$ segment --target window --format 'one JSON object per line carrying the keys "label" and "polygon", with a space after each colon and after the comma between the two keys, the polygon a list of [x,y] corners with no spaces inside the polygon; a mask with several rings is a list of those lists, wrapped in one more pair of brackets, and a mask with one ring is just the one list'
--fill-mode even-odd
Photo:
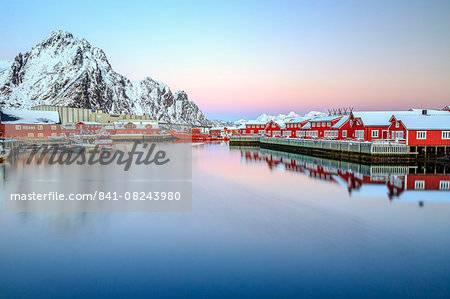
{"label": "window", "polygon": [[21,125],[16,125],[15,128],[17,130],[21,130]]}
{"label": "window", "polygon": [[55,133],[51,133],[51,136],[56,137],[58,135]]}
{"label": "window", "polygon": [[450,188],[450,181],[440,181],[439,188],[441,190],[449,190]]}
{"label": "window", "polygon": [[312,123],[312,127],[315,127],[315,123]]}
{"label": "window", "polygon": [[38,137],[40,138],[44,137],[43,133],[38,133]]}
{"label": "window", "polygon": [[372,138],[378,138],[379,136],[379,131],[377,130],[372,130]]}
{"label": "window", "polygon": [[320,122],[316,124],[318,125],[316,126],[321,127],[322,123],[321,124]]}
{"label": "window", "polygon": [[425,188],[425,181],[422,180],[418,181],[420,180],[416,181],[415,182],[415,189],[420,190],[424,190]]}
{"label": "window", "polygon": [[28,137],[31,138],[35,137],[34,136],[34,133],[28,133]]}
{"label": "window", "polygon": [[342,133],[342,137],[345,138],[347,137],[347,130],[343,130]]}
{"label": "window", "polygon": [[324,122],[322,122],[322,126],[325,127],[326,125],[326,123]]}
{"label": "window", "polygon": [[426,139],[426,131],[417,131],[417,139]]}
{"label": "window", "polygon": [[43,126],[41,125],[39,125],[38,128],[38,130],[43,130]]}
{"label": "window", "polygon": [[443,131],[442,134],[442,139],[450,139],[450,131]]}
{"label": "window", "polygon": [[327,125],[330,126],[331,126],[331,122],[328,122]]}
{"label": "window", "polygon": [[442,190],[449,190],[450,188],[450,181],[440,181],[439,189]]}
{"label": "window", "polygon": [[259,134],[264,134],[264,130],[259,130]]}
{"label": "window", "polygon": [[357,139],[364,139],[364,130],[356,130],[355,133]]}
{"label": "window", "polygon": [[56,130],[56,126],[52,125],[51,128],[51,130]]}
{"label": "window", "polygon": [[395,125],[396,128],[399,128],[399,122],[396,122]]}
{"label": "window", "polygon": [[402,131],[396,131],[395,134],[395,139],[404,139],[404,132]]}

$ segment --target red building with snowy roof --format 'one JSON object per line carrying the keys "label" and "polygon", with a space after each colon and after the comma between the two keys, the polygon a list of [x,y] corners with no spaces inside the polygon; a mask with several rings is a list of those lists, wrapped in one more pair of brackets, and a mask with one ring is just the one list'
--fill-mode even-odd
{"label": "red building with snowy roof", "polygon": [[259,135],[263,136],[265,134],[264,129],[265,131],[266,122],[259,121],[255,120],[249,120],[245,125],[245,130],[241,128],[240,130],[242,135]]}
{"label": "red building with snowy roof", "polygon": [[307,117],[300,117],[298,118],[294,118],[287,121],[286,121],[285,125],[286,125],[283,135],[284,137],[293,138],[299,138],[304,137],[304,132],[300,129],[311,119]]}
{"label": "red building with snowy roof", "polygon": [[438,114],[439,115],[427,114],[425,110],[423,114],[393,115],[390,120],[389,130],[390,138],[399,141],[404,141],[407,145],[416,146],[450,146],[450,112],[448,115]]}
{"label": "red building with snowy roof", "polygon": [[97,135],[102,130],[103,126],[101,123],[93,122],[88,122],[84,121],[76,124],[76,134],[79,135]]}
{"label": "red building with snowy roof", "polygon": [[43,111],[21,110],[3,109],[0,113],[0,124],[2,137],[14,137],[37,138],[46,138],[50,136],[54,137],[56,136],[60,136],[60,119],[58,111]]}
{"label": "red building with snowy roof", "polygon": [[314,118],[312,119],[301,129],[305,131],[305,138],[333,138],[334,130],[332,130],[332,126],[333,126],[344,116],[341,115],[337,116],[329,116]]}
{"label": "red building with snowy roof", "polygon": [[141,135],[154,135],[159,134],[159,125],[157,122],[142,120],[134,120],[132,121],[126,120],[124,121],[115,122],[113,125],[106,126],[105,129],[109,134],[114,135],[132,135],[136,134]]}
{"label": "red building with snowy roof", "polygon": [[266,137],[282,137],[283,131],[285,130],[286,126],[284,122],[280,120],[274,121],[275,120],[271,120],[265,125],[264,129],[264,133]]}

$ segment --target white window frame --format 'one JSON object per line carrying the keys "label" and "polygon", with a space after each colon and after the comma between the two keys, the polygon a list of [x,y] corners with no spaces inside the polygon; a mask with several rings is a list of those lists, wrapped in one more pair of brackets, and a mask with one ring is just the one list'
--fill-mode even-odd
{"label": "white window frame", "polygon": [[374,138],[378,138],[379,136],[379,130],[372,130],[371,133],[371,137]]}
{"label": "white window frame", "polygon": [[38,125],[38,130],[43,130],[43,126],[42,125]]}
{"label": "white window frame", "polygon": [[347,130],[343,130],[342,132],[342,136],[343,138],[347,138]]}
{"label": "white window frame", "polygon": [[402,131],[395,131],[396,135],[395,133],[395,139],[404,139],[404,132]]}
{"label": "white window frame", "polygon": [[395,124],[395,128],[399,128],[399,122],[396,122]]}
{"label": "white window frame", "polygon": [[424,190],[425,188],[425,181],[423,180],[416,180],[415,183],[414,188],[417,190]]}
{"label": "white window frame", "polygon": [[22,129],[21,125],[16,125],[15,128],[17,130],[22,130]]}
{"label": "white window frame", "polygon": [[417,131],[416,138],[422,140],[428,139],[427,138],[427,131]]}
{"label": "white window frame", "polygon": [[442,139],[450,139],[450,131],[442,131]]}
{"label": "white window frame", "polygon": [[440,181],[439,188],[439,190],[450,190],[450,181]]}

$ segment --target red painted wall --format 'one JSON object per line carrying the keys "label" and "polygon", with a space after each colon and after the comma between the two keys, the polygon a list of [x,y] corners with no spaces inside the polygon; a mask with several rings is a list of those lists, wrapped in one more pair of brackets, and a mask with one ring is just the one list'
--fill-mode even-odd
{"label": "red painted wall", "polygon": [[[60,130],[60,124],[45,124],[41,125],[33,124],[1,124],[3,137],[15,137],[38,138],[45,138],[51,136],[60,136],[61,131]],[[33,134],[32,136],[28,134]],[[42,134],[41,136],[38,134]]]}
{"label": "red painted wall", "polygon": [[102,125],[100,124],[86,124],[82,122],[76,124],[76,134],[79,134],[84,135],[82,134],[94,135],[98,134],[101,130],[102,129]]}

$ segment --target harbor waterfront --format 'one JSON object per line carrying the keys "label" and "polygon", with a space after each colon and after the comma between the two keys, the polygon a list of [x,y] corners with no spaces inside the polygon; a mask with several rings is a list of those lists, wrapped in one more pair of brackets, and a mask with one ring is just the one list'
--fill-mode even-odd
{"label": "harbor waterfront", "polygon": [[[419,297],[448,297],[450,288],[450,242],[449,193],[447,183],[450,179],[448,166],[438,164],[408,165],[369,165],[251,147],[229,147],[228,142],[192,144],[192,211],[185,213],[97,213],[89,212],[13,213],[4,211],[5,195],[0,198],[0,246],[2,253],[0,260],[0,297],[27,297],[39,293],[43,297],[136,297],[140,296],[177,297],[267,298],[330,297],[407,297],[413,294]],[[115,179],[111,181],[122,192],[129,191],[126,183],[116,183],[124,173],[122,166],[112,165],[106,170],[99,167],[94,171],[69,165],[55,167],[43,164],[35,166],[37,171],[48,171],[48,182],[32,179],[27,182],[29,190],[38,190],[43,183],[60,184],[69,176],[81,181],[113,174]],[[16,152],[1,166],[2,184],[27,173],[27,152]],[[164,144],[177,148],[180,143]],[[102,284],[96,281],[102,276]]]}
{"label": "harbor waterfront", "polygon": [[258,146],[262,148],[266,148],[321,157],[329,157],[364,163],[409,163],[426,159],[436,159],[444,157],[448,150],[446,146],[444,151],[444,155],[438,155],[439,151],[434,151],[434,154],[422,154],[412,151],[412,147],[402,144],[391,142],[368,142],[353,140],[317,140],[294,138],[294,139],[252,136],[232,136],[230,139],[230,145],[245,146]]}

